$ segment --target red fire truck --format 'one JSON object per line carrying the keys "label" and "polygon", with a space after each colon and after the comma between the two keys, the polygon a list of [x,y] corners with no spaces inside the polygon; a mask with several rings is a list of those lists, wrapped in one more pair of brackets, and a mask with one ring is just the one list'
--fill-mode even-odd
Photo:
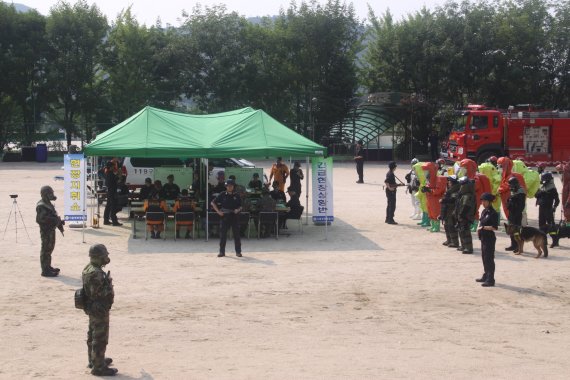
{"label": "red fire truck", "polygon": [[544,162],[550,166],[570,160],[570,117],[569,112],[551,111],[538,111],[531,105],[524,105],[512,106],[506,111],[487,108],[481,105],[469,105],[466,110],[457,111],[453,128],[449,136],[447,147],[447,159],[453,161],[457,161],[465,158],[469,158],[481,163],[492,156],[508,156],[512,159],[519,159],[525,162],[528,166],[532,166],[538,162]]}

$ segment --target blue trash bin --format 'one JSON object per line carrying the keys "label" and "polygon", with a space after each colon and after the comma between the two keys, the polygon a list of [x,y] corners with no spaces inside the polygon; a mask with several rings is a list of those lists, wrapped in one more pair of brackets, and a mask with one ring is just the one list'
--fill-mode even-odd
{"label": "blue trash bin", "polygon": [[48,154],[47,144],[37,144],[36,147],[36,161],[41,163],[43,162],[47,162]]}

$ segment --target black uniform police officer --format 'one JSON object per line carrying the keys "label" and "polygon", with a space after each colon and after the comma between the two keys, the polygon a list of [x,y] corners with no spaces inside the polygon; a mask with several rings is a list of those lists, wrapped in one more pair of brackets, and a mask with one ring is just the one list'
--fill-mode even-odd
{"label": "black uniform police officer", "polygon": [[478,232],[479,238],[481,242],[482,262],[483,260],[484,273],[482,277],[476,280],[478,282],[482,282],[482,287],[490,287],[494,286],[495,282],[494,276],[495,268],[494,256],[496,239],[494,231],[498,230],[499,217],[497,213],[491,205],[495,198],[491,193],[483,193],[480,198],[484,207],[484,209],[480,216]]}
{"label": "black uniform police officer", "polygon": [[235,245],[236,256],[242,257],[241,250],[241,243],[239,225],[239,214],[241,211],[241,199],[238,193],[234,192],[235,186],[235,181],[229,178],[226,182],[226,191],[221,192],[211,203],[212,208],[222,217],[222,221],[220,235],[220,249],[218,257],[222,257],[225,256],[225,251],[228,229],[231,226],[233,233]]}
{"label": "black uniform police officer", "polygon": [[394,220],[394,216],[396,207],[396,191],[398,186],[396,180],[394,172],[397,166],[396,162],[392,161],[389,164],[389,170],[386,175],[385,184],[385,189],[387,201],[386,216],[385,223],[394,225],[399,224]]}

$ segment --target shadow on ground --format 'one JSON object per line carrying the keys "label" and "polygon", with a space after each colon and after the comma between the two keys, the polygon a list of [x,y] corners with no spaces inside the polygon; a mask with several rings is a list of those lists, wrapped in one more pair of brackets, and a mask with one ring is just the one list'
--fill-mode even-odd
{"label": "shadow on ground", "polygon": [[[278,240],[274,236],[267,238],[257,239],[257,230],[252,225],[251,230],[251,238],[242,238],[242,249],[244,253],[257,252],[297,252],[370,251],[378,251],[383,249],[378,244],[364,236],[362,231],[336,217],[334,223],[325,230],[325,226],[314,226],[310,220],[308,225],[303,225],[302,233],[299,231],[296,223],[291,223],[288,230],[281,231]],[[128,246],[128,252],[133,254],[164,253],[217,253],[219,248],[219,238],[215,236],[206,241],[202,230],[201,236],[194,239],[180,239],[174,240],[173,223],[168,224],[166,240],[155,240],[151,239],[145,240],[144,236],[143,223],[137,223],[137,239],[129,237]],[[226,247],[226,255],[234,255],[234,239],[228,239]]]}

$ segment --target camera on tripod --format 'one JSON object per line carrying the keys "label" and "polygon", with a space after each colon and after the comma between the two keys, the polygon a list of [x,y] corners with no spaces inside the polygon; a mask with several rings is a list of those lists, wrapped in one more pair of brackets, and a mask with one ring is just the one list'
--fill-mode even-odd
{"label": "camera on tripod", "polygon": [[18,194],[12,194],[11,193],[10,198],[16,199],[14,198],[18,198]]}

